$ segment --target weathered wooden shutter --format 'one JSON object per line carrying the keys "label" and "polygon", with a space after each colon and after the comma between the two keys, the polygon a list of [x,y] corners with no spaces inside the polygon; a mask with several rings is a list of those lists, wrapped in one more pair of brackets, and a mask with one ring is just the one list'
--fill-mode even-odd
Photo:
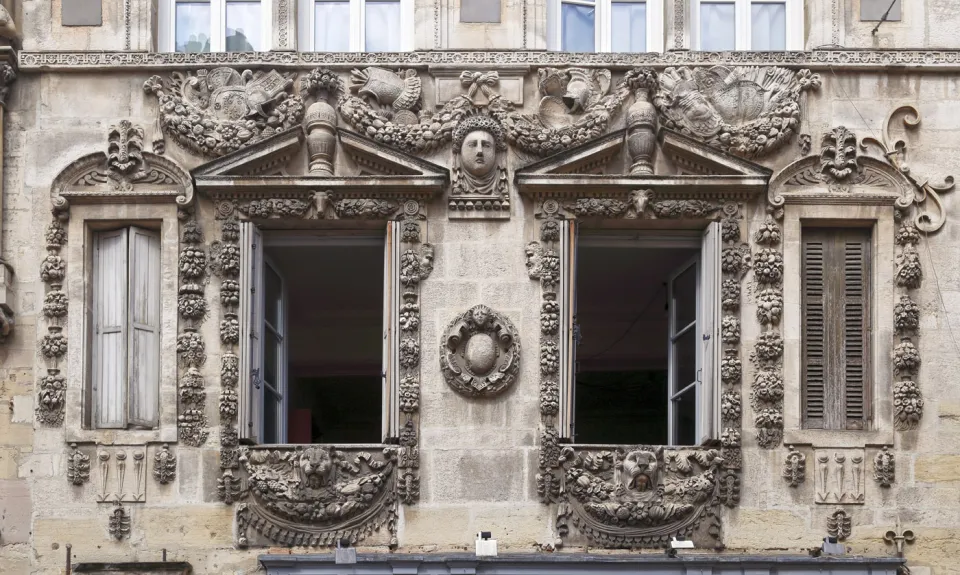
{"label": "weathered wooden shutter", "polygon": [[241,266],[240,281],[240,309],[241,335],[239,349],[239,359],[240,367],[238,391],[239,407],[239,437],[257,443],[261,437],[262,409],[262,386],[260,380],[262,376],[262,341],[260,333],[262,318],[262,243],[259,229],[251,222],[242,222],[240,228]]}
{"label": "weathered wooden shutter", "polygon": [[863,429],[869,418],[869,320],[870,232],[866,229],[823,229],[804,229],[802,247],[803,365],[803,420],[805,428],[840,429]]}
{"label": "weathered wooden shutter", "polygon": [[128,258],[129,272],[128,350],[127,357],[128,366],[129,424],[151,429],[158,425],[160,354],[160,236],[158,232],[135,227],[131,227],[128,234],[129,252]]}
{"label": "weathered wooden shutter", "polygon": [[388,221],[387,225],[384,254],[383,313],[382,386],[383,412],[382,434],[384,438],[399,437],[399,353],[398,331],[401,290],[399,279],[400,235],[400,223]]}
{"label": "weathered wooden shutter", "polygon": [[702,236],[700,271],[700,305],[701,349],[699,381],[700,388],[698,397],[700,414],[699,431],[699,440],[701,444],[719,438],[720,414],[720,383],[719,370],[721,346],[719,341],[720,311],[719,305],[721,280],[719,267],[720,259],[720,222],[712,222]]}
{"label": "weathered wooden shutter", "polygon": [[93,282],[92,296],[93,316],[92,386],[94,406],[94,428],[124,428],[127,424],[126,376],[127,368],[127,257],[127,229],[105,232],[99,232],[94,235]]}
{"label": "weathered wooden shutter", "polygon": [[576,396],[576,359],[577,337],[576,311],[577,301],[576,295],[577,253],[578,238],[576,223],[568,220],[561,223],[561,233],[559,245],[560,271],[557,299],[560,306],[562,321],[559,342],[560,366],[558,385],[561,391],[560,398],[558,427],[562,437],[575,438],[575,424],[574,419]]}

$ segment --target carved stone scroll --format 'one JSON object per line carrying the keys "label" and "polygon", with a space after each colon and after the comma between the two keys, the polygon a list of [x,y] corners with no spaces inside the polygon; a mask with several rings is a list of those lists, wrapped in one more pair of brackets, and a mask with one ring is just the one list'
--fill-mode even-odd
{"label": "carved stone scroll", "polygon": [[520,367],[520,348],[519,333],[507,318],[485,306],[479,304],[457,317],[447,328],[441,348],[441,368],[445,379],[449,386],[460,394],[471,396],[492,396],[503,392],[515,381]]}

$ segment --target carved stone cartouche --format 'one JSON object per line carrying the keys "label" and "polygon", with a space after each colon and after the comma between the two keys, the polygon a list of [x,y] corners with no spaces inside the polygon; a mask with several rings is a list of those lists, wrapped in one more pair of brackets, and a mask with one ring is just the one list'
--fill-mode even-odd
{"label": "carved stone cartouche", "polygon": [[457,392],[469,396],[494,396],[506,390],[516,379],[520,365],[520,348],[519,335],[512,323],[500,314],[483,305],[478,305],[460,315],[450,324],[445,332],[440,357],[442,372],[447,383]]}

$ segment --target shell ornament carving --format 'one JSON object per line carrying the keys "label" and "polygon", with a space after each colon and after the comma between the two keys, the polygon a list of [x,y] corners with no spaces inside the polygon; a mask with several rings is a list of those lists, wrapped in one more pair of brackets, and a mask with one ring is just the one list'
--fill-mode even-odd
{"label": "shell ornament carving", "polygon": [[500,314],[483,305],[477,305],[459,316],[449,325],[444,335],[441,351],[441,368],[446,382],[458,393],[468,396],[495,396],[507,389],[516,379],[520,366],[520,345],[519,334],[511,322]]}

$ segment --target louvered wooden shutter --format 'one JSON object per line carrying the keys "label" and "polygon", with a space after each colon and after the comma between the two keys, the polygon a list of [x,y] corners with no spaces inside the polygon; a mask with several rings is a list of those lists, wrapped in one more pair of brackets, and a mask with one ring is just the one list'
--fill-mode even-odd
{"label": "louvered wooden shutter", "polygon": [[106,232],[99,232],[94,235],[93,282],[92,294],[93,318],[92,387],[94,406],[94,428],[124,428],[127,424],[126,393],[127,351],[127,229]]}
{"label": "louvered wooden shutter", "polygon": [[863,429],[870,417],[869,394],[869,276],[870,232],[866,229],[823,229],[804,229],[802,246],[803,378],[803,419],[805,428],[840,429]]}
{"label": "louvered wooden shutter", "polygon": [[160,237],[158,232],[135,227],[131,227],[128,234],[129,248],[128,263],[129,267],[128,362],[129,424],[154,429],[158,424],[159,386],[160,324]]}

